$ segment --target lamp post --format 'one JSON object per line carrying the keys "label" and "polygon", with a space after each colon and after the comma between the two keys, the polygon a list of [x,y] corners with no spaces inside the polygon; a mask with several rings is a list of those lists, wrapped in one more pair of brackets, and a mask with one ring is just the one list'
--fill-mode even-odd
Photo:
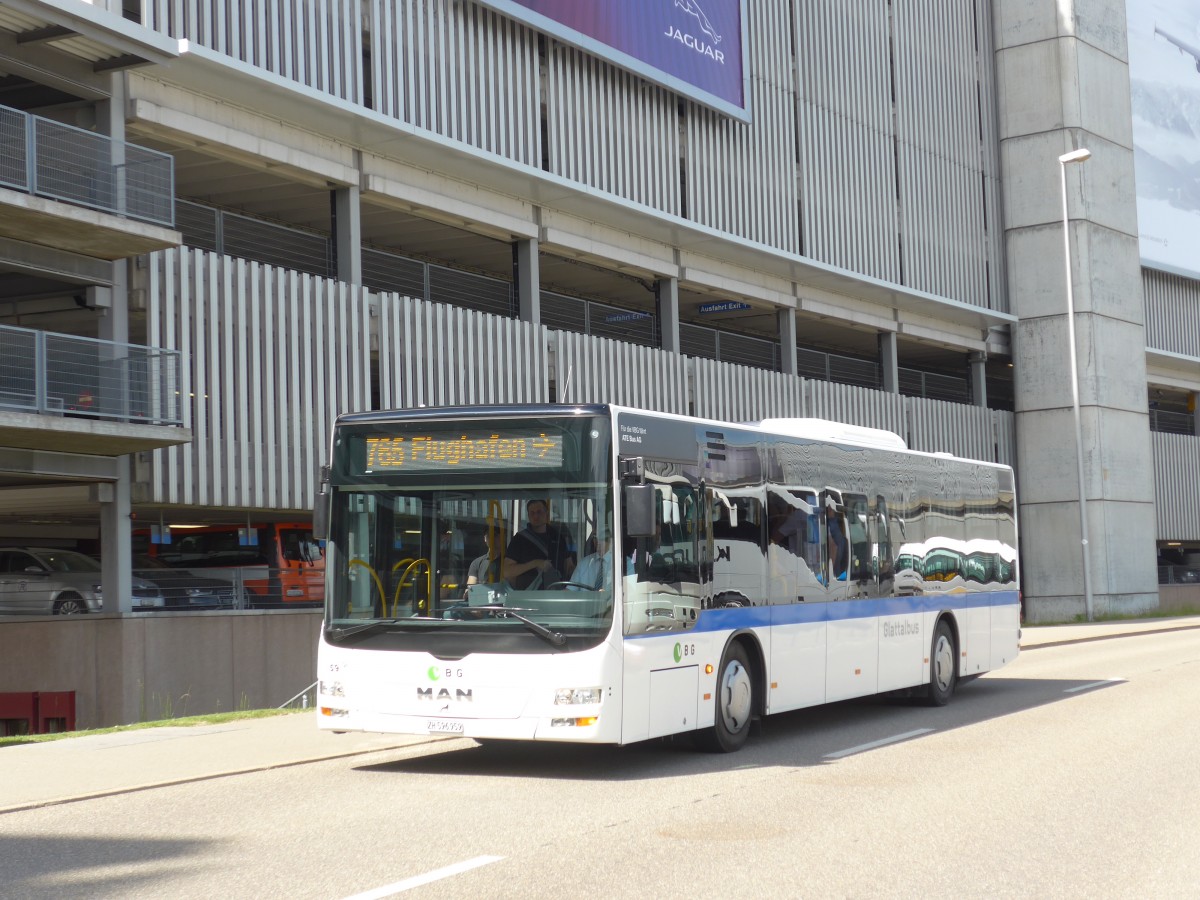
{"label": "lamp post", "polygon": [[1076,344],[1067,191],[1066,168],[1069,163],[1082,163],[1090,158],[1090,151],[1082,148],[1059,156],[1061,177],[1064,247],[1066,270],[1066,287],[1069,354],[1077,470],[1081,544],[1082,548],[1083,582],[1087,621],[1093,621],[1093,600],[1090,575],[1090,554],[1086,507],[1084,462],[1078,379],[1078,364]]}

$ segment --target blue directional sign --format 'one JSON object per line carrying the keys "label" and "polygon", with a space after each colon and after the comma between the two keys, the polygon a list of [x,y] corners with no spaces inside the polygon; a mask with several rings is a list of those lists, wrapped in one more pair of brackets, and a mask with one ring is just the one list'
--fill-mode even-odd
{"label": "blue directional sign", "polygon": [[746,310],[751,308],[750,304],[736,301],[724,301],[702,304],[698,308],[699,314],[706,314]]}

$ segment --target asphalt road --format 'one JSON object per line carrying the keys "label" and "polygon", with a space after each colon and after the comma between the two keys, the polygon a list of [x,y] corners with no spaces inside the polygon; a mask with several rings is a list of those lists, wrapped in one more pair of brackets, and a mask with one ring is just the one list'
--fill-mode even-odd
{"label": "asphalt road", "polygon": [[681,740],[609,749],[450,741],[0,815],[0,895],[7,897],[386,897],[680,897],[1200,897],[1200,629],[1027,650],[1013,666],[969,684],[946,709],[929,709],[895,701],[854,702],[770,718],[744,751],[727,757],[695,753]]}

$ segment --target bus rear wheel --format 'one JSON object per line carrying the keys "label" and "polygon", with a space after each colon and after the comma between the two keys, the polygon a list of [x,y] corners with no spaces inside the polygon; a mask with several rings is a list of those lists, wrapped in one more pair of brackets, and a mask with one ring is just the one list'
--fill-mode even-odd
{"label": "bus rear wheel", "polygon": [[739,750],[747,741],[755,708],[755,681],[746,650],[741,643],[735,641],[726,648],[718,673],[715,695],[715,722],[713,727],[697,734],[697,743],[702,749],[712,752],[733,752]]}
{"label": "bus rear wheel", "polygon": [[957,651],[950,626],[943,620],[938,622],[932,639],[930,662],[930,680],[925,699],[927,705],[935,707],[945,706],[951,699],[957,683]]}

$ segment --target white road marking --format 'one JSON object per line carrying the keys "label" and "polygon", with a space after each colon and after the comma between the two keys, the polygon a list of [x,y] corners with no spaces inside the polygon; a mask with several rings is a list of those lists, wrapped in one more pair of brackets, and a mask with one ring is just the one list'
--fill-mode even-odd
{"label": "white road marking", "polygon": [[1086,684],[1063,690],[1065,693],[1071,693],[1078,692],[1119,683],[1126,683],[1126,679],[1118,677],[1111,678],[1101,681]]}
{"label": "white road marking", "polygon": [[932,728],[923,728],[849,748],[824,755],[824,759],[838,759],[876,748],[899,742],[933,732]]}
{"label": "white road marking", "polygon": [[498,856],[481,856],[448,866],[398,882],[345,898],[345,900],[381,900],[414,888],[463,873],[479,867],[499,861],[505,858]]}

